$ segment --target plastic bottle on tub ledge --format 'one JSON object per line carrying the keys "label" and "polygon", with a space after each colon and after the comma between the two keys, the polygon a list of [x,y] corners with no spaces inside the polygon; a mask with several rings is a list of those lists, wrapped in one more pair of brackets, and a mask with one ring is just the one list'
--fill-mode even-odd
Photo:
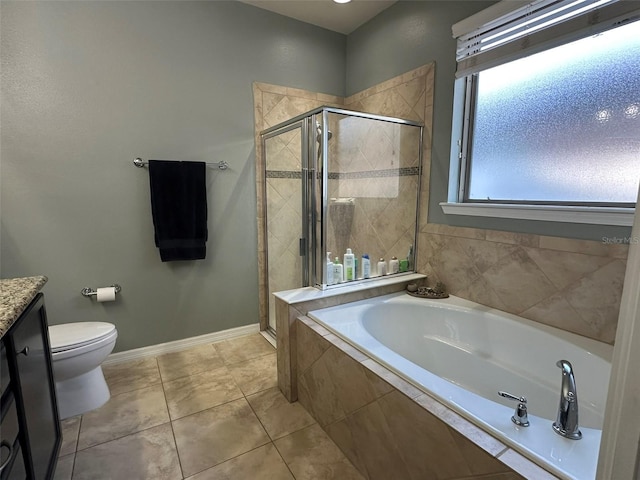
{"label": "plastic bottle on tub ledge", "polygon": [[346,248],[348,249],[344,255],[344,281],[351,281],[355,280],[355,257],[350,248]]}
{"label": "plastic bottle on tub ledge", "polygon": [[394,255],[391,260],[389,262],[389,274],[395,274],[399,273],[399,260]]}
{"label": "plastic bottle on tub ledge", "polygon": [[377,264],[377,272],[379,276],[384,276],[387,274],[386,263],[384,259],[385,258],[380,258]]}
{"label": "plastic bottle on tub ledge", "polygon": [[333,267],[334,268],[333,272],[334,284],[341,283],[343,282],[343,265],[339,263],[339,258],[335,256],[335,259]]}
{"label": "plastic bottle on tub ledge", "polygon": [[334,265],[330,258],[331,252],[327,252],[326,265],[326,285],[332,285],[335,283],[334,278]]}
{"label": "plastic bottle on tub ledge", "polygon": [[370,278],[371,271],[370,266],[370,260],[368,254],[363,254],[361,262],[362,276],[363,279],[367,279]]}

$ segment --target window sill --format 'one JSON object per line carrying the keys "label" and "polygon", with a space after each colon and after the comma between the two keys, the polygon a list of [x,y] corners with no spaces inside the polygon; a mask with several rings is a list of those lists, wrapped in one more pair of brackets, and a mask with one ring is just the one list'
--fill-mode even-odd
{"label": "window sill", "polygon": [[635,209],[631,208],[566,206],[532,205],[500,204],[455,203],[443,202],[439,204],[446,215],[458,215],[492,217],[545,221],[624,226],[633,226]]}

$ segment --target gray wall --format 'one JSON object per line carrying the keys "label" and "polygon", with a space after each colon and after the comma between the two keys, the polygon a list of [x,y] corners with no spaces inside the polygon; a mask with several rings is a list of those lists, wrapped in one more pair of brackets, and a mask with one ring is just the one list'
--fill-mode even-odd
{"label": "gray wall", "polygon": [[[50,324],[78,321],[107,321],[116,324],[120,334],[116,350],[127,350],[258,322],[256,208],[252,84],[254,80],[339,95],[344,95],[346,37],[236,2],[1,2],[2,91],[1,120],[1,274],[3,278],[44,274],[50,278],[45,291]],[[205,261],[161,263],[153,238],[147,171],[132,166],[135,157],[208,161],[226,160],[231,168],[224,172],[208,170],[209,236]],[[99,304],[80,295],[81,288],[104,286],[117,281],[124,288],[117,302]]]}
{"label": "gray wall", "polygon": [[630,237],[630,227],[600,226],[478,217],[444,215],[439,204],[447,199],[455,59],[455,41],[452,37],[451,25],[495,3],[491,1],[411,1],[401,0],[347,37],[347,73],[346,92],[350,95],[431,61],[436,61],[436,68],[431,185],[429,199],[429,221],[435,223],[585,239],[600,240],[604,237]]}

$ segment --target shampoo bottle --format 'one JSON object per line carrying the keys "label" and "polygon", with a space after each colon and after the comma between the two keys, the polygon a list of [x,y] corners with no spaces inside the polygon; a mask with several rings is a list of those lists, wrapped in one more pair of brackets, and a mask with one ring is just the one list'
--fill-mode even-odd
{"label": "shampoo bottle", "polygon": [[395,274],[399,272],[399,261],[397,257],[393,256],[389,263],[389,273],[391,274]]}
{"label": "shampoo bottle", "polygon": [[334,265],[331,260],[330,258],[331,252],[327,252],[326,265],[326,285],[333,285],[334,283]]}
{"label": "shampoo bottle", "polygon": [[351,281],[355,280],[355,257],[350,248],[346,248],[348,249],[344,255],[344,281]]}
{"label": "shampoo bottle", "polygon": [[385,276],[386,274],[386,263],[384,259],[385,258],[380,258],[377,265],[377,272],[379,276]]}
{"label": "shampoo bottle", "polygon": [[335,259],[333,267],[334,268],[333,272],[334,284],[338,283],[342,283],[343,279],[343,265],[339,263],[339,258],[335,256]]}
{"label": "shampoo bottle", "polygon": [[362,268],[362,279],[366,279],[370,278],[370,260],[368,254],[364,254],[362,257],[362,262],[361,260]]}

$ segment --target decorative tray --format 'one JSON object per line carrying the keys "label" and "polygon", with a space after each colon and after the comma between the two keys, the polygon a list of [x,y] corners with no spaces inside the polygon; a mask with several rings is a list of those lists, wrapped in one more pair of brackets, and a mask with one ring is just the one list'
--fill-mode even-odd
{"label": "decorative tray", "polygon": [[429,287],[420,287],[417,291],[413,292],[407,291],[406,293],[412,296],[420,298],[435,299],[439,299],[448,298],[449,294],[445,292],[439,292]]}

